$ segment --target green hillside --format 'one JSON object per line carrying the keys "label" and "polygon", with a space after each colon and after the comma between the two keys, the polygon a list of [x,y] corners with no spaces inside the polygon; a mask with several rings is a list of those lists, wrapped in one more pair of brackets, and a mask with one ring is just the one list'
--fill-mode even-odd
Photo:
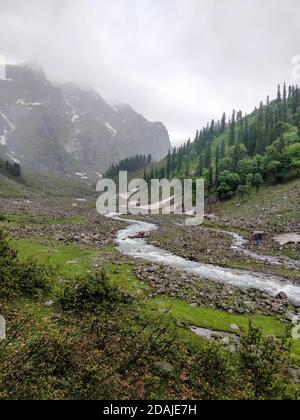
{"label": "green hillside", "polygon": [[259,106],[249,115],[243,116],[242,112],[233,111],[228,121],[225,112],[220,121],[213,121],[205,127],[197,131],[194,141],[189,140],[182,146],[173,150],[163,161],[148,166],[144,172],[144,178],[148,181],[153,178],[196,177],[205,179],[207,192],[217,194],[221,198],[229,198],[238,193],[243,198],[250,193],[253,188],[259,190],[262,184],[283,182],[290,178],[298,177],[300,172],[300,91],[298,86],[291,86],[287,88],[285,83],[283,89],[278,85],[277,98],[271,102],[268,96],[266,103],[261,102]]}
{"label": "green hillside", "polygon": [[95,190],[92,185],[88,185],[84,180],[80,180],[69,177],[57,176],[53,176],[45,174],[31,173],[26,172],[19,176],[15,176],[10,173],[4,168],[0,168],[0,199],[7,198],[24,199],[38,197],[77,197],[79,198],[94,194]]}

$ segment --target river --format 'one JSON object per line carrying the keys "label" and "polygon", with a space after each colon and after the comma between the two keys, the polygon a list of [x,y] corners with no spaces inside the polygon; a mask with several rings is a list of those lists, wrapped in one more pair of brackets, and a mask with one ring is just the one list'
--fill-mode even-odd
{"label": "river", "polygon": [[[219,266],[191,261],[175,255],[167,251],[147,243],[145,239],[135,237],[142,233],[148,233],[157,229],[157,226],[151,223],[134,220],[127,220],[129,226],[119,231],[116,241],[120,252],[130,257],[154,263],[172,267],[214,281],[221,283],[229,284],[236,287],[248,289],[253,288],[266,292],[274,297],[281,291],[285,292],[291,301],[300,304],[300,286],[284,280],[278,277],[249,271],[223,268]],[[111,215],[113,218],[124,221],[125,220],[115,215]]]}

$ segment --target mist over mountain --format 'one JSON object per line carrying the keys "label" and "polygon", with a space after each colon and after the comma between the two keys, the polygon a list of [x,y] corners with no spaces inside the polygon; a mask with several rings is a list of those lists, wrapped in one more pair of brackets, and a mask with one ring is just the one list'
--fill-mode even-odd
{"label": "mist over mountain", "polygon": [[141,115],[136,112],[128,104],[114,105],[109,104],[92,88],[73,83],[53,84],[47,78],[43,70],[39,66],[23,64],[2,66],[0,77],[0,155],[14,162],[19,162],[23,168],[41,172],[53,172],[90,178],[96,178],[98,173],[102,173],[107,170],[111,163],[116,163],[122,159],[138,154],[147,155],[151,153],[154,159],[164,158],[170,149],[170,142],[167,130],[161,122],[149,122]]}

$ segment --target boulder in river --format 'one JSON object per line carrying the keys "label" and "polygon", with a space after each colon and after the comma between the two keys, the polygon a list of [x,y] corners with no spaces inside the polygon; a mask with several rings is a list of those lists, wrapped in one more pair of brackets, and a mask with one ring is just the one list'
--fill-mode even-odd
{"label": "boulder in river", "polygon": [[282,300],[288,300],[288,297],[285,292],[281,291],[282,292],[279,292],[276,296],[277,299]]}

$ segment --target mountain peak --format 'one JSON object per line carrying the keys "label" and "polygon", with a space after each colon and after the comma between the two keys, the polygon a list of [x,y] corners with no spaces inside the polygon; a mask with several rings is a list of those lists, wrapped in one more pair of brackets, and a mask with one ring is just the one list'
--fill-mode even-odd
{"label": "mountain peak", "polygon": [[170,142],[167,130],[163,125],[147,121],[142,115],[134,111],[130,105],[124,104],[113,106],[107,102],[91,87],[86,84],[78,83],[52,84],[48,81],[42,68],[36,64],[26,63],[19,65],[5,65],[5,77],[10,83],[0,83],[0,137],[2,143],[7,149],[6,153],[11,152],[20,160],[23,167],[28,169],[40,171],[62,172],[72,176],[76,173],[87,173],[90,178],[97,172],[104,173],[111,163],[116,163],[123,159],[139,154],[144,155],[152,154],[154,159],[161,159],[167,154],[170,147]]}
{"label": "mountain peak", "polygon": [[39,65],[32,63],[24,63],[18,65],[6,64],[6,79],[17,81],[22,81],[26,82],[31,81],[39,81],[45,83],[45,82],[49,83],[47,79],[44,71]]}

